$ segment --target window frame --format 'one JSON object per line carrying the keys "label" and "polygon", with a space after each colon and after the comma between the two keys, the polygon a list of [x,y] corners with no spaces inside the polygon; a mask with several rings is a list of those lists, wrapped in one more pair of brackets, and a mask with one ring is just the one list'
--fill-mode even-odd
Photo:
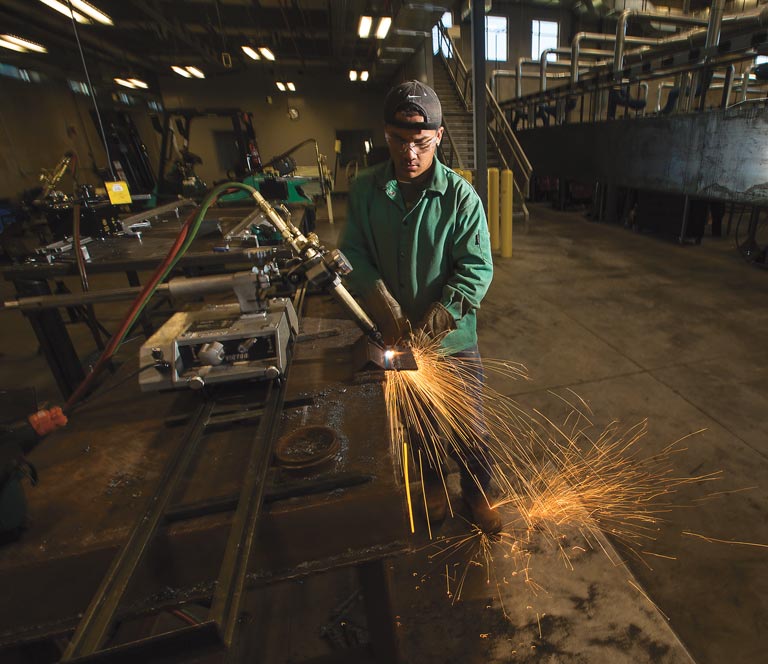
{"label": "window frame", "polygon": [[[537,18],[531,19],[530,31],[531,41],[531,59],[539,61],[542,52],[549,48],[558,48],[560,35],[560,21]],[[554,36],[554,46],[546,45],[542,47],[542,24],[550,24],[556,26],[556,33]],[[547,55],[547,60],[553,62],[557,60],[557,54],[551,53]],[[534,44],[538,42],[538,51],[534,52]],[[551,39],[553,35],[545,35],[545,39]],[[536,26],[538,27],[538,31],[534,32]]]}
{"label": "window frame", "polygon": [[[500,62],[504,62],[508,61],[509,55],[509,18],[505,16],[492,15],[488,14],[485,17],[485,57],[486,61]],[[503,58],[491,57],[490,49],[491,41],[490,34],[499,34],[503,31],[497,30],[491,33],[489,29],[489,19],[496,19],[504,21],[503,36],[504,34],[503,47]],[[498,55],[499,50],[498,43],[498,38],[493,39],[495,50],[494,55]]]}

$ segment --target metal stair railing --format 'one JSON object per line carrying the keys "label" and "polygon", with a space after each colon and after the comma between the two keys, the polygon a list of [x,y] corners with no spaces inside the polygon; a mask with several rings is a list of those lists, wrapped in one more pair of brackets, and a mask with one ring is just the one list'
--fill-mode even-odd
{"label": "metal stair railing", "polygon": [[438,25],[438,51],[452,81],[465,110],[471,111],[472,87],[472,82],[467,68],[456,48],[443,23],[439,20]]}
{"label": "metal stair railing", "polygon": [[447,137],[447,141],[448,149],[446,149],[446,141],[442,141],[440,144],[439,151],[441,162],[452,168],[464,169],[463,159],[449,131],[447,126],[444,125],[444,137]]}
{"label": "metal stair railing", "polygon": [[[527,221],[528,212],[524,202],[529,193],[530,179],[533,169],[519,142],[494,96],[486,84],[487,114],[488,132],[499,158],[500,162],[513,171],[514,187],[518,195],[514,197],[519,200]],[[441,20],[438,24],[438,53],[454,85],[460,99],[467,111],[471,110],[472,81],[468,70]]]}
{"label": "metal stair railing", "polygon": [[[514,191],[513,200],[513,205],[518,204],[524,219],[526,231],[527,232],[530,214],[525,201],[528,191],[523,192],[514,176],[514,170],[512,181]],[[494,132],[489,132],[488,135],[490,140],[493,145],[495,150],[498,154],[501,165],[505,169],[513,170],[505,158],[503,153],[497,141]]]}
{"label": "metal stair railing", "polygon": [[505,116],[487,85],[486,84],[488,114],[487,121],[489,133],[497,147],[500,159],[504,161],[513,172],[516,188],[527,197],[529,193],[530,178],[533,170],[529,160],[525,154]]}

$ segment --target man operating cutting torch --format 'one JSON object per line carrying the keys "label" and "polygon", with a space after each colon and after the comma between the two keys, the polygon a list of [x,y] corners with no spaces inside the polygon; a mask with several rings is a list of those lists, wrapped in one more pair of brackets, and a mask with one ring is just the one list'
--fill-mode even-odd
{"label": "man operating cutting torch", "polygon": [[[476,312],[492,281],[493,268],[488,227],[481,201],[470,184],[439,161],[435,153],[443,135],[441,104],[434,90],[418,81],[409,81],[391,88],[384,102],[385,135],[391,160],[360,173],[350,187],[347,223],[340,240],[340,247],[354,268],[347,280],[360,295],[366,308],[377,323],[387,344],[405,338],[411,330],[418,330],[439,341],[447,361],[458,362],[477,379],[467,383],[467,399],[477,405],[478,420],[482,420],[481,389],[485,378],[477,344]],[[485,495],[491,478],[484,454],[470,453],[460,462],[462,494],[476,524],[487,533],[497,533],[502,527],[501,519]],[[438,467],[424,468],[424,491],[430,521],[442,521],[447,513],[447,495]],[[483,445],[482,434],[474,444]]]}

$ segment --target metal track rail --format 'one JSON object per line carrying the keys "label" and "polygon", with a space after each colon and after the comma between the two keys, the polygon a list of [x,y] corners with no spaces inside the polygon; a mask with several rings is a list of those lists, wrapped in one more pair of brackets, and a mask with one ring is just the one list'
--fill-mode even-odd
{"label": "metal track rail", "polygon": [[274,415],[261,417],[258,429],[253,441],[237,508],[235,513],[215,591],[210,616],[219,627],[221,637],[226,647],[231,647],[234,638],[245,590],[248,561],[256,539],[259,515],[263,502],[266,479],[272,457],[279,420],[278,415],[281,411],[284,400],[287,380],[271,382],[265,404],[265,413]]}
{"label": "metal track rail", "polygon": [[[283,379],[272,381],[268,386],[263,403],[251,404],[239,413],[229,413],[223,420],[216,410],[222,406],[214,398],[200,405],[191,417],[178,448],[167,467],[157,490],[109,568],[64,653],[61,662],[128,661],[142,652],[141,659],[156,647],[160,649],[172,647],[182,651],[207,645],[229,650],[237,636],[238,621],[245,592],[248,563],[256,541],[258,521],[264,498],[266,481],[285,397],[287,376]],[[208,618],[197,627],[196,638],[190,639],[189,628],[109,648],[104,648],[115,620],[120,604],[159,527],[166,523],[166,516],[172,512],[172,500],[193,459],[207,430],[250,419],[259,416],[258,428],[251,441],[249,458]],[[294,299],[299,315],[303,308],[306,286],[296,292]],[[293,346],[289,345],[288,372]]]}
{"label": "metal track rail", "polygon": [[157,493],[152,497],[146,510],[134,527],[128,539],[115,558],[77,628],[62,658],[61,662],[70,662],[80,657],[92,654],[99,650],[112,626],[117,609],[137,568],[143,559],[174,494],[194,457],[204,433],[206,424],[215,406],[215,402],[209,402],[200,406],[194,414],[184,434],[183,441],[167,468]]}

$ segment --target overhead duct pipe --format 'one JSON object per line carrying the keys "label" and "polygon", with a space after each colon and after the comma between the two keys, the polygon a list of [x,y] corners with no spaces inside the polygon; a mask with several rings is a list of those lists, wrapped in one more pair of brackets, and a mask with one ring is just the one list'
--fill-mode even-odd
{"label": "overhead duct pipe", "polygon": [[[615,43],[617,39],[616,33],[609,33],[579,32],[573,38],[571,44],[571,79],[573,83],[578,82],[579,72],[579,61],[582,54],[586,55],[589,51],[581,48],[581,42],[585,40],[602,43]],[[660,39],[656,38],[652,38],[629,36],[625,36],[625,43],[641,46],[652,46],[659,43]]]}
{"label": "overhead duct pipe", "polygon": [[691,16],[663,14],[637,10],[624,10],[620,15],[617,23],[615,47],[614,52],[614,72],[618,74],[623,68],[624,54],[625,44],[627,40],[626,34],[629,21],[632,18],[648,18],[660,23],[666,23],[674,25],[691,26],[707,26],[709,20]]}
{"label": "overhead duct pipe", "polygon": [[[550,54],[561,54],[566,55],[572,52],[570,48],[562,47],[560,48],[550,48],[543,50],[539,57],[540,75],[540,88],[542,91],[546,90],[547,67],[550,65],[559,66],[566,66],[571,67],[572,63],[569,61],[558,60],[550,63],[547,56]],[[610,56],[613,51],[609,51],[594,49],[584,49],[581,53],[582,56],[603,57]]]}
{"label": "overhead duct pipe", "polygon": [[[673,16],[665,14],[659,15],[654,13],[631,10],[625,10],[620,16],[617,26],[614,62],[614,73],[622,71],[625,53],[624,46],[631,38],[626,35],[627,25],[630,18],[650,18],[654,21],[673,24],[707,26],[693,29],[683,33],[663,38],[657,40],[655,46],[662,48],[668,46],[688,42],[692,45],[695,40],[704,39],[706,44],[707,35],[714,37],[716,31],[719,42],[720,29],[729,28],[735,28],[754,23],[760,26],[768,25],[768,7],[762,7],[745,12],[726,15],[715,16],[715,27],[718,23],[720,28],[710,30],[710,20],[701,18],[681,16]],[[719,0],[713,0],[714,4]]]}

